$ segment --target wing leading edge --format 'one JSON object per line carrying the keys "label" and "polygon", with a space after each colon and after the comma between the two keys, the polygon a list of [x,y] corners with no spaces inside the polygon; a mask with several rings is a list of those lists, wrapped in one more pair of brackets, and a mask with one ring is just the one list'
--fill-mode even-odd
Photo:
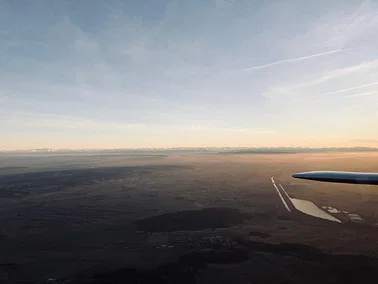
{"label": "wing leading edge", "polygon": [[372,173],[352,172],[330,171],[313,171],[309,172],[306,172],[293,174],[292,177],[302,179],[326,182],[342,183],[357,184],[361,184],[378,185],[378,173]]}

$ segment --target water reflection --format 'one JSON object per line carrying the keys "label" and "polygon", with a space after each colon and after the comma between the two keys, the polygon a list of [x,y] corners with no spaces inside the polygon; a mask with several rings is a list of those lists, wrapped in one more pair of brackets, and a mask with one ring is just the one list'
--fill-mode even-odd
{"label": "water reflection", "polygon": [[325,212],[316,206],[313,202],[306,200],[297,199],[293,198],[289,198],[293,204],[295,208],[303,213],[319,218],[341,223],[341,221],[340,220]]}

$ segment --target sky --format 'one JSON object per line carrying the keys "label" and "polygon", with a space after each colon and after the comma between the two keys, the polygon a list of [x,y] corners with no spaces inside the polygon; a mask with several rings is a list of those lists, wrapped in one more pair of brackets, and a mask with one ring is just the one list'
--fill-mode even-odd
{"label": "sky", "polygon": [[332,0],[307,1],[297,0],[280,1],[218,0],[128,0],[124,1],[70,0],[0,0],[0,150],[11,150],[44,148],[61,149],[199,147],[215,146],[256,147],[294,146],[311,147],[356,146],[378,147],[378,1]]}

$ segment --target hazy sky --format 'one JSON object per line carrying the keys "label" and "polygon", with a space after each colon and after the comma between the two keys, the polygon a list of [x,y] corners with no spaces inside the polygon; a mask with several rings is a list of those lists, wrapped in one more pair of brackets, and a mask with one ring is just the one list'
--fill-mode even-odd
{"label": "hazy sky", "polygon": [[50,0],[42,1],[0,0],[0,149],[59,148],[111,148],[197,146],[378,146],[378,1],[335,0],[315,1],[172,0],[76,1]]}

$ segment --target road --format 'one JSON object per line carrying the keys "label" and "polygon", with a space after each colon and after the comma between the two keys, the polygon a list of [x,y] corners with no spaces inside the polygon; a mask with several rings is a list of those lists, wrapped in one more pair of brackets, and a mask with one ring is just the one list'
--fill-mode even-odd
{"label": "road", "polygon": [[296,209],[291,200],[289,196],[282,185],[280,183],[276,183],[276,182],[274,179],[274,177],[271,177],[271,181],[279,196],[283,204],[287,211],[291,212],[296,211]]}
{"label": "road", "polygon": [[289,196],[282,184],[275,180],[274,177],[271,177],[271,181],[273,186],[277,191],[278,195],[287,211],[291,213],[292,217],[303,219],[302,218],[314,217],[318,219],[327,220],[335,222],[341,223],[341,221],[328,213],[321,209],[312,202],[307,200],[294,199]]}

